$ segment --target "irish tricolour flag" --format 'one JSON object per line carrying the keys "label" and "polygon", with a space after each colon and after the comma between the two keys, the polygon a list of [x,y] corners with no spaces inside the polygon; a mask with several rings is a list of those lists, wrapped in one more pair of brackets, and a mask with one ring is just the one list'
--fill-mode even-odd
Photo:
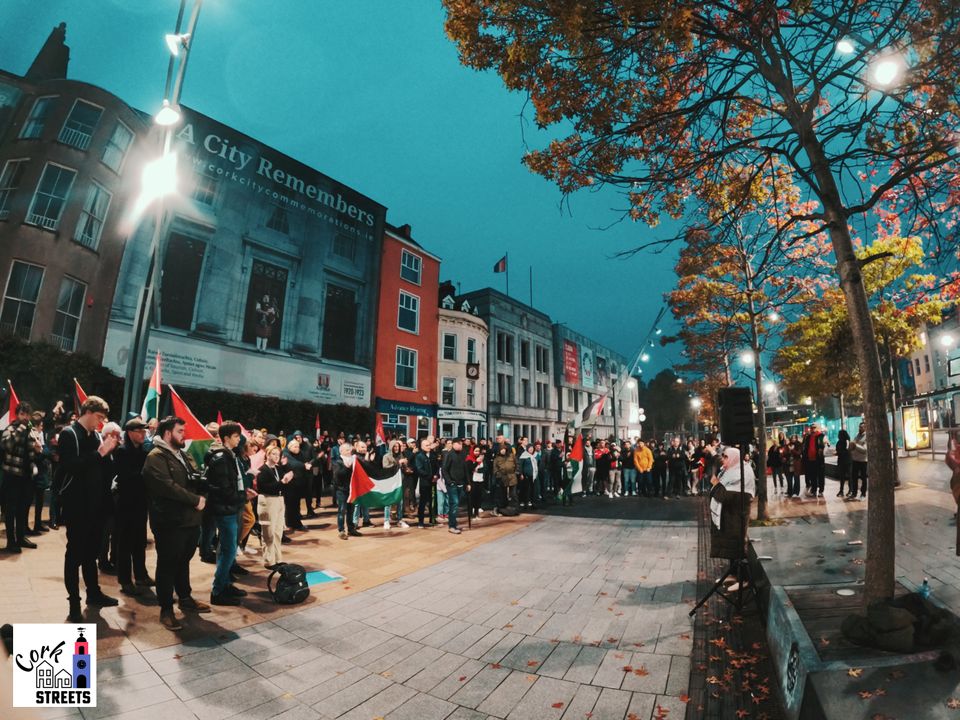
{"label": "irish tricolour flag", "polygon": [[363,467],[359,459],[354,458],[350,490],[348,501],[367,508],[381,508],[401,502],[403,495],[401,471],[398,467],[394,476],[380,480],[371,479]]}
{"label": "irish tricolour flag", "polygon": [[577,432],[575,441],[570,453],[570,469],[573,479],[571,486],[571,494],[577,494],[582,492],[582,475],[584,452],[583,438],[580,432]]}
{"label": "irish tricolour flag", "polygon": [[199,467],[203,466],[205,454],[213,442],[214,438],[199,421],[190,410],[172,386],[168,385],[172,402],[173,414],[185,421],[185,429],[186,453],[191,456]]}

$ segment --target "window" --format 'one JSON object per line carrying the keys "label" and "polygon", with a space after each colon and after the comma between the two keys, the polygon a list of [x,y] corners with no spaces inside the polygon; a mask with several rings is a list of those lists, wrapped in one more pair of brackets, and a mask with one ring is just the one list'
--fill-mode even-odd
{"label": "window", "polygon": [[86,247],[96,250],[100,240],[102,229],[112,195],[95,182],[92,181],[88,194],[74,237],[77,242]]}
{"label": "window", "polygon": [[924,370],[927,374],[931,372],[929,357],[929,355],[925,354],[924,357]]}
{"label": "window", "polygon": [[31,203],[26,222],[52,230],[57,229],[66,199],[76,175],[75,171],[64,167],[47,163]]}
{"label": "window", "polygon": [[219,180],[216,175],[211,174],[206,167],[200,172],[195,175],[196,183],[192,195],[193,199],[199,203],[211,207],[214,205],[219,185]]}
{"label": "window", "polygon": [[104,164],[115,172],[119,173],[123,165],[128,150],[133,140],[134,134],[126,125],[118,121],[104,149],[103,154],[101,159]]}
{"label": "window", "polygon": [[3,306],[0,312],[0,332],[16,335],[29,341],[37,301],[44,271],[42,267],[21,262],[13,261],[4,297]]}
{"label": "window", "polygon": [[457,334],[443,333],[443,345],[442,356],[443,360],[453,361],[457,361]]}
{"label": "window", "polygon": [[523,368],[529,368],[529,353],[530,345],[529,341],[521,340],[520,345],[520,366]]}
{"label": "window", "polygon": [[440,438],[453,438],[457,436],[456,430],[457,428],[457,423],[453,421],[440,421]]}
{"label": "window", "polygon": [[472,380],[468,380],[466,390],[466,403],[467,407],[471,408],[475,407],[476,382]]}
{"label": "window", "polygon": [[46,97],[41,97],[36,100],[25,122],[22,130],[20,134],[20,139],[30,139],[39,138],[43,131],[48,116],[55,98],[53,95]]}
{"label": "window", "polygon": [[521,403],[525,406],[529,407],[531,395],[530,390],[530,383],[529,379],[523,378],[521,381]]}
{"label": "window", "polygon": [[421,272],[422,262],[420,257],[404,249],[401,258],[401,268],[400,272],[401,278],[417,285],[421,284]]}
{"label": "window", "polygon": [[915,358],[916,374],[918,377],[921,373],[921,366],[920,361],[918,356],[917,358]]}
{"label": "window", "polygon": [[24,159],[7,161],[0,176],[0,220],[5,219],[10,216],[11,198],[13,194],[19,187],[28,161]]}
{"label": "window", "polygon": [[416,365],[417,355],[416,351],[398,346],[396,353],[396,372],[395,383],[398,388],[416,389]]}
{"label": "window", "polygon": [[355,240],[352,236],[339,234],[335,236],[333,244],[333,253],[338,256],[354,262],[356,253],[356,244]]}
{"label": "window", "polygon": [[444,377],[442,380],[441,402],[443,405],[456,406],[456,378]]}
{"label": "window", "polygon": [[76,345],[76,338],[81,316],[86,290],[86,285],[65,275],[61,283],[54,323],[52,342],[63,351],[72,352]]}
{"label": "window", "polygon": [[549,351],[547,347],[540,345],[536,345],[536,356],[535,360],[536,364],[536,371],[542,373],[549,373]]}
{"label": "window", "polygon": [[359,310],[357,306],[355,290],[328,283],[323,310],[324,316],[323,324],[322,357],[352,363],[356,362],[358,325],[357,320]]}
{"label": "window", "polygon": [[388,437],[392,435],[397,437],[406,436],[409,430],[408,421],[408,416],[404,415],[390,414],[381,414],[383,428]]}
{"label": "window", "polygon": [[193,329],[193,320],[206,246],[204,242],[198,239],[173,233],[169,239],[163,262],[160,293],[160,325],[189,331]]}
{"label": "window", "polygon": [[250,269],[250,280],[248,288],[243,335],[243,342],[254,344],[261,350],[271,349],[280,349],[283,330],[285,304],[289,273],[287,269],[255,258]]}
{"label": "window", "polygon": [[511,334],[497,332],[497,361],[513,364],[513,338]]}
{"label": "window", "polygon": [[267,221],[266,226],[271,229],[284,234],[289,234],[289,224],[288,215],[286,207],[282,201],[273,201],[270,215]]}
{"label": "window", "polygon": [[419,298],[400,290],[400,295],[398,311],[398,328],[414,333],[418,333],[419,318],[418,314]]}
{"label": "window", "polygon": [[498,393],[498,401],[505,404],[512,404],[512,377],[503,373],[497,373]]}
{"label": "window", "polygon": [[90,143],[94,131],[102,113],[102,109],[82,100],[76,100],[74,105],[57,139],[63,143],[81,150],[86,150]]}
{"label": "window", "polygon": [[543,408],[547,407],[548,401],[547,383],[536,382],[536,408]]}
{"label": "window", "polygon": [[477,355],[476,338],[467,338],[467,363],[477,363]]}

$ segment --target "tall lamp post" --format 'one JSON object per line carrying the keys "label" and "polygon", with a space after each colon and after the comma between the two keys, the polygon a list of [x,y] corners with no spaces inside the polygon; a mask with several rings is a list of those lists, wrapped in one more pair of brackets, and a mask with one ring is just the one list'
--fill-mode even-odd
{"label": "tall lamp post", "polygon": [[157,285],[159,280],[158,257],[165,216],[164,198],[176,191],[177,171],[176,155],[171,149],[173,128],[181,119],[179,104],[190,51],[193,45],[196,27],[203,0],[194,0],[186,30],[181,31],[187,0],[181,0],[175,32],[164,36],[170,54],[162,107],[153,120],[162,132],[161,156],[146,164],[143,173],[141,194],[135,206],[135,214],[139,215],[154,203],[154,224],[149,255],[149,262],[145,281],[140,293],[132,327],[122,405],[124,412],[139,412],[138,404],[143,382],[145,361],[151,326],[157,313]]}
{"label": "tall lamp post", "polygon": [[695,397],[691,399],[691,406],[695,412],[696,421],[695,430],[695,438],[697,442],[699,442],[700,436],[700,430],[699,419],[702,406],[702,399],[699,397]]}

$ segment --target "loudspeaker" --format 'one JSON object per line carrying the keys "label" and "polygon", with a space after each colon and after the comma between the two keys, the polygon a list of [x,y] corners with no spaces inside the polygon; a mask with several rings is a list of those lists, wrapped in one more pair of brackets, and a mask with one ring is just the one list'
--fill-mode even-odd
{"label": "loudspeaker", "polygon": [[718,389],[717,403],[719,411],[719,425],[721,440],[725,445],[747,445],[754,439],[753,404],[752,392],[746,387],[732,387]]}

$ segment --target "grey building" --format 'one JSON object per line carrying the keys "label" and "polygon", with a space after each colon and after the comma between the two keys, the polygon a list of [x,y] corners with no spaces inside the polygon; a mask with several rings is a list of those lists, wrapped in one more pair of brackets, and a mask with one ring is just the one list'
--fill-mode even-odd
{"label": "grey building", "polygon": [[550,318],[546,314],[491,288],[485,288],[461,295],[457,302],[467,301],[487,324],[489,335],[487,346],[487,395],[488,433],[492,436],[502,434],[513,442],[526,435],[531,439],[551,439],[562,435],[562,427],[558,423],[557,403],[553,383],[553,331]]}

